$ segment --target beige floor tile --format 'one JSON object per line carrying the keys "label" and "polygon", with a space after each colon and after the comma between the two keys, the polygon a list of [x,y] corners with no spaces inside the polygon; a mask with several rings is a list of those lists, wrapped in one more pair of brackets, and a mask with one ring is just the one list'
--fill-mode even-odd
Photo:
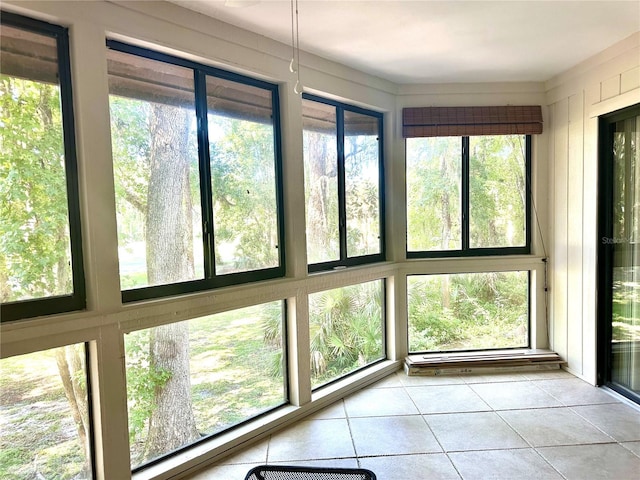
{"label": "beige floor tile", "polygon": [[346,418],[346,413],[343,400],[339,400],[331,405],[305,418],[305,420],[316,420],[338,418]]}
{"label": "beige floor tile", "polygon": [[623,447],[629,450],[637,456],[640,457],[640,441],[635,441],[637,442],[625,442],[621,444]]}
{"label": "beige floor tile", "polygon": [[513,449],[507,450],[479,451],[450,453],[449,457],[464,480],[510,479],[525,480],[562,480],[562,476],[556,472],[534,449]]}
{"label": "beige floor tile", "polygon": [[414,402],[422,414],[448,413],[482,411],[490,411],[491,409],[468,385],[441,385],[439,386],[407,387],[407,392]]}
{"label": "beige floor tile", "polygon": [[494,412],[477,412],[473,413],[466,413],[425,415],[425,419],[443,448],[448,452],[454,451],[523,448],[528,446],[526,442],[503,420]]}
{"label": "beige floor tile", "polygon": [[443,480],[459,480],[460,478],[447,456],[443,454],[425,454],[423,455],[406,455],[373,457],[369,457],[360,459],[360,465],[376,474],[378,480],[428,480],[432,479]]}
{"label": "beige floor tile", "polygon": [[419,413],[415,405],[406,392],[404,388],[381,388],[377,389],[369,389],[358,392],[346,398],[345,403],[346,410],[349,417],[383,416],[396,415],[410,415]]}
{"label": "beige floor tile", "polygon": [[565,370],[559,369],[553,369],[555,370],[541,371],[527,372],[523,372],[523,374],[528,380],[533,381],[544,380],[548,379],[571,378],[576,378],[575,376]]}
{"label": "beige floor tile", "polygon": [[558,370],[514,375],[411,377],[399,372],[326,408],[271,437],[188,478],[192,480],[242,480],[254,465],[269,463],[292,465],[354,468],[359,466],[373,470],[381,480],[461,479],[499,479],[503,480],[558,479],[560,472],[568,480],[640,480],[640,411],[563,371]]}
{"label": "beige floor tile", "polygon": [[258,465],[246,464],[241,464],[239,465],[221,465],[208,468],[192,476],[185,477],[185,480],[244,480],[248,472],[254,467]]}
{"label": "beige floor tile", "polygon": [[514,409],[537,408],[563,406],[563,404],[540,388],[536,386],[536,382],[516,382],[500,383],[478,384],[470,385],[473,390],[491,407],[496,410]]}
{"label": "beige floor tile", "polygon": [[354,457],[352,458],[324,459],[322,460],[305,460],[281,462],[270,462],[269,465],[285,465],[305,467],[337,468],[359,468],[357,459]]}
{"label": "beige floor tile", "polygon": [[389,455],[422,453],[443,452],[441,448],[422,416],[418,415],[410,416],[372,417],[354,418],[350,419],[350,426],[357,456]]}
{"label": "beige floor tile", "polygon": [[268,454],[267,462],[284,462],[302,460],[312,460],[356,457],[346,419],[324,419],[326,420],[303,421],[271,437]]}
{"label": "beige floor tile", "polygon": [[366,388],[382,388],[397,387],[401,387],[402,383],[396,374],[392,374],[381,380],[371,385]]}
{"label": "beige floor tile", "polygon": [[637,480],[640,476],[640,459],[628,450],[617,444],[603,444],[599,445],[562,446],[554,447],[544,447],[537,449],[546,460],[568,480]]}
{"label": "beige floor tile", "polygon": [[424,376],[409,376],[403,373],[398,374],[401,383],[406,386],[442,385],[452,385],[463,384],[465,383],[463,377],[459,375]]}
{"label": "beige floor tile", "polygon": [[469,384],[488,383],[500,383],[520,381],[524,381],[528,380],[524,373],[518,372],[511,373],[498,373],[476,374],[465,375],[463,378],[465,383]]}
{"label": "beige floor tile", "polygon": [[621,403],[617,404],[613,404],[582,406],[572,407],[572,410],[587,420],[618,441],[623,442],[640,440],[640,411]]}
{"label": "beige floor tile", "polygon": [[502,411],[498,414],[528,442],[534,447],[543,446],[602,443],[614,442],[612,438],[605,434],[568,408],[561,408],[514,410]]}
{"label": "beige floor tile", "polygon": [[595,387],[580,379],[574,378],[566,379],[542,380],[534,384],[539,387],[566,405],[581,405],[611,403],[619,403],[614,397],[600,388]]}

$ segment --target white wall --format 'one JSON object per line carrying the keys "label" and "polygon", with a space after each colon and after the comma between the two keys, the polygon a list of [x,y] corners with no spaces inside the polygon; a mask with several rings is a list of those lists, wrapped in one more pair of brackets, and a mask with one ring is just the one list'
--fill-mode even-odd
{"label": "white wall", "polygon": [[568,361],[568,370],[592,383],[596,384],[596,292],[597,288],[596,267],[597,232],[596,216],[597,208],[597,116],[640,102],[640,32],[546,83],[549,120],[547,130],[549,137],[549,208],[551,248],[550,257],[551,270],[550,293],[551,347]]}

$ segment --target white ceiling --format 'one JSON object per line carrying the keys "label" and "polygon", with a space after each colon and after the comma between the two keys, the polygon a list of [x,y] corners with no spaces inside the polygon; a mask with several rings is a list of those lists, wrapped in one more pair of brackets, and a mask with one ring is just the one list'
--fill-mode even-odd
{"label": "white ceiling", "polygon": [[[640,30],[640,0],[572,1],[557,0],[541,1],[465,1],[398,0],[392,1],[368,0],[298,0],[300,49],[397,83],[452,83],[545,81]],[[171,0],[182,6],[287,44],[291,44],[291,0]]]}

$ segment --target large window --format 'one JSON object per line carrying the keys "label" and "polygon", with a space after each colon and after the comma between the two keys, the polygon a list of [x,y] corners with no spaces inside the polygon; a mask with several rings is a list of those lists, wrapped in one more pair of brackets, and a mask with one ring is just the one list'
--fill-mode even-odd
{"label": "large window", "polygon": [[410,138],[406,139],[407,217],[407,257],[478,255],[530,253],[529,211],[531,147],[529,135],[486,135],[488,136]]}
{"label": "large window", "polygon": [[369,282],[316,293],[309,295],[309,317],[312,387],[318,387],[380,360],[385,358],[384,337],[384,284],[382,280]]}
{"label": "large window", "polygon": [[67,29],[8,13],[2,12],[0,94],[0,223],[0,317],[3,321],[82,309],[86,304],[83,269],[72,99]]}
{"label": "large window", "polygon": [[127,387],[129,414],[129,430],[131,450],[131,466],[135,468],[222,431],[285,403],[287,398],[283,325],[284,325],[283,302],[278,301],[129,333],[125,338]]}
{"label": "large window", "polygon": [[109,40],[108,63],[112,137],[116,197],[121,285],[124,302],[277,277],[284,275],[282,221],[278,86]]}
{"label": "large window", "polygon": [[88,385],[85,364],[85,344],[77,344],[0,360],[0,478],[9,480],[28,479],[38,479],[83,480],[93,478],[89,396],[87,390]]}
{"label": "large window", "polygon": [[411,275],[407,279],[409,328],[409,352],[436,351],[455,351],[529,347],[529,271],[507,271],[458,274],[428,275]]}
{"label": "large window", "polygon": [[382,114],[303,94],[303,119],[307,244],[309,271],[317,271],[384,260],[384,221],[382,143]]}

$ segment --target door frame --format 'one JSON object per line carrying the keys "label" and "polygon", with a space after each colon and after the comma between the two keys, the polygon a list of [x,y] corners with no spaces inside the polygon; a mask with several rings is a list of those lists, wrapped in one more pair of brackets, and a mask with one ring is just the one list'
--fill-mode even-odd
{"label": "door frame", "polygon": [[597,367],[597,384],[606,386],[635,402],[640,404],[640,395],[611,381],[611,361],[612,319],[613,248],[615,240],[607,241],[613,237],[613,151],[611,147],[613,140],[613,130],[616,122],[640,115],[640,104],[636,104],[598,117],[598,152],[597,223],[597,293],[596,297],[597,333],[596,357]]}

